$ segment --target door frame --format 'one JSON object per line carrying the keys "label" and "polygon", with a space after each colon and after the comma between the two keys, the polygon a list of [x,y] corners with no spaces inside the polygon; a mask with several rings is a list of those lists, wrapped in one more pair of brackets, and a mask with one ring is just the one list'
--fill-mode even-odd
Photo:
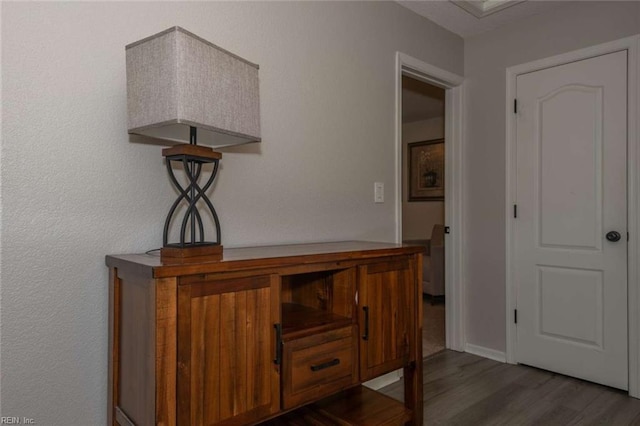
{"label": "door frame", "polygon": [[513,110],[513,104],[516,94],[516,79],[519,75],[624,50],[628,51],[628,98],[627,171],[628,230],[629,234],[627,262],[628,296],[628,354],[629,396],[640,398],[640,312],[640,285],[638,265],[640,261],[639,252],[640,231],[638,213],[640,213],[640,172],[637,167],[640,163],[640,130],[638,126],[638,114],[640,110],[640,34],[622,39],[506,68],[506,156],[506,203],[505,207],[506,243],[506,257],[505,261],[506,283],[506,357],[507,363],[516,364],[517,329],[514,320],[514,311],[517,305],[517,284],[514,280],[515,220],[513,216],[513,208],[516,198],[516,116]]}
{"label": "door frame", "polygon": [[439,68],[400,52],[396,52],[395,131],[395,144],[396,148],[395,161],[396,180],[395,185],[395,199],[396,243],[402,243],[402,85],[402,76],[404,75],[445,89],[445,220],[445,224],[450,227],[450,233],[445,236],[445,320],[446,348],[464,352],[465,341],[464,312],[463,235],[463,155],[462,150],[463,132],[464,78],[448,71]]}

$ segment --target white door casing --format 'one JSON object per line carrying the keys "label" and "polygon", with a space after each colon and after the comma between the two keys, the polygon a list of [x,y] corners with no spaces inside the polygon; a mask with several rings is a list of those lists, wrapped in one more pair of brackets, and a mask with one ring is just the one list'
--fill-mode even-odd
{"label": "white door casing", "polygon": [[[513,279],[517,289],[518,322],[517,326],[516,361],[622,389],[628,389],[627,304],[627,178],[626,172],[627,126],[627,50],[518,75],[516,81],[518,108],[516,123],[516,201],[518,212],[514,225]],[[623,237],[617,242],[606,241],[605,233],[616,230]]]}
{"label": "white door casing", "polygon": [[396,133],[395,137],[396,153],[395,217],[396,223],[396,242],[400,243],[402,239],[402,123],[401,115],[402,99],[402,75],[407,75],[418,80],[426,82],[445,89],[445,224],[450,227],[452,233],[445,235],[445,269],[446,317],[445,321],[446,333],[446,348],[463,351],[466,343],[464,323],[464,264],[463,219],[463,166],[462,159],[464,88],[464,78],[403,53],[396,51],[396,106],[395,111]]}

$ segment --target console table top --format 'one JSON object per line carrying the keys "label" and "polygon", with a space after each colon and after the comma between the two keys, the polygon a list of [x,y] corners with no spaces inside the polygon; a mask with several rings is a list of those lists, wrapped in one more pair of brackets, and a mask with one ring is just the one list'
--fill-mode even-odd
{"label": "console table top", "polygon": [[160,278],[192,274],[222,272],[251,268],[262,268],[287,265],[338,261],[343,260],[371,258],[402,254],[413,254],[423,252],[424,246],[405,244],[359,241],[342,241],[340,242],[327,242],[249,247],[233,248],[224,248],[222,260],[213,260],[202,257],[198,259],[161,261],[159,254],[136,254],[110,255],[106,256],[106,263],[109,267],[133,269],[152,278]]}

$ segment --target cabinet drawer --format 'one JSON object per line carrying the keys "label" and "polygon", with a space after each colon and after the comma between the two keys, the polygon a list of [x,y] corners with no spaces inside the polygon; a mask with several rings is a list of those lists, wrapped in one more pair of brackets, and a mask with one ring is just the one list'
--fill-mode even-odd
{"label": "cabinet drawer", "polygon": [[348,387],[358,382],[357,369],[357,335],[355,325],[285,342],[283,345],[282,384],[283,408],[288,409]]}

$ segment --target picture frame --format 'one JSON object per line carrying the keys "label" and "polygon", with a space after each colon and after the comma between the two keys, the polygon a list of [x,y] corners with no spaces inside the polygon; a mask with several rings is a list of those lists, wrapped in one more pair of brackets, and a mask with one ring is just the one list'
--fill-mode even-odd
{"label": "picture frame", "polygon": [[408,161],[409,165],[408,182],[408,202],[425,201],[444,201],[445,182],[444,139],[435,139],[411,143],[408,144]]}

